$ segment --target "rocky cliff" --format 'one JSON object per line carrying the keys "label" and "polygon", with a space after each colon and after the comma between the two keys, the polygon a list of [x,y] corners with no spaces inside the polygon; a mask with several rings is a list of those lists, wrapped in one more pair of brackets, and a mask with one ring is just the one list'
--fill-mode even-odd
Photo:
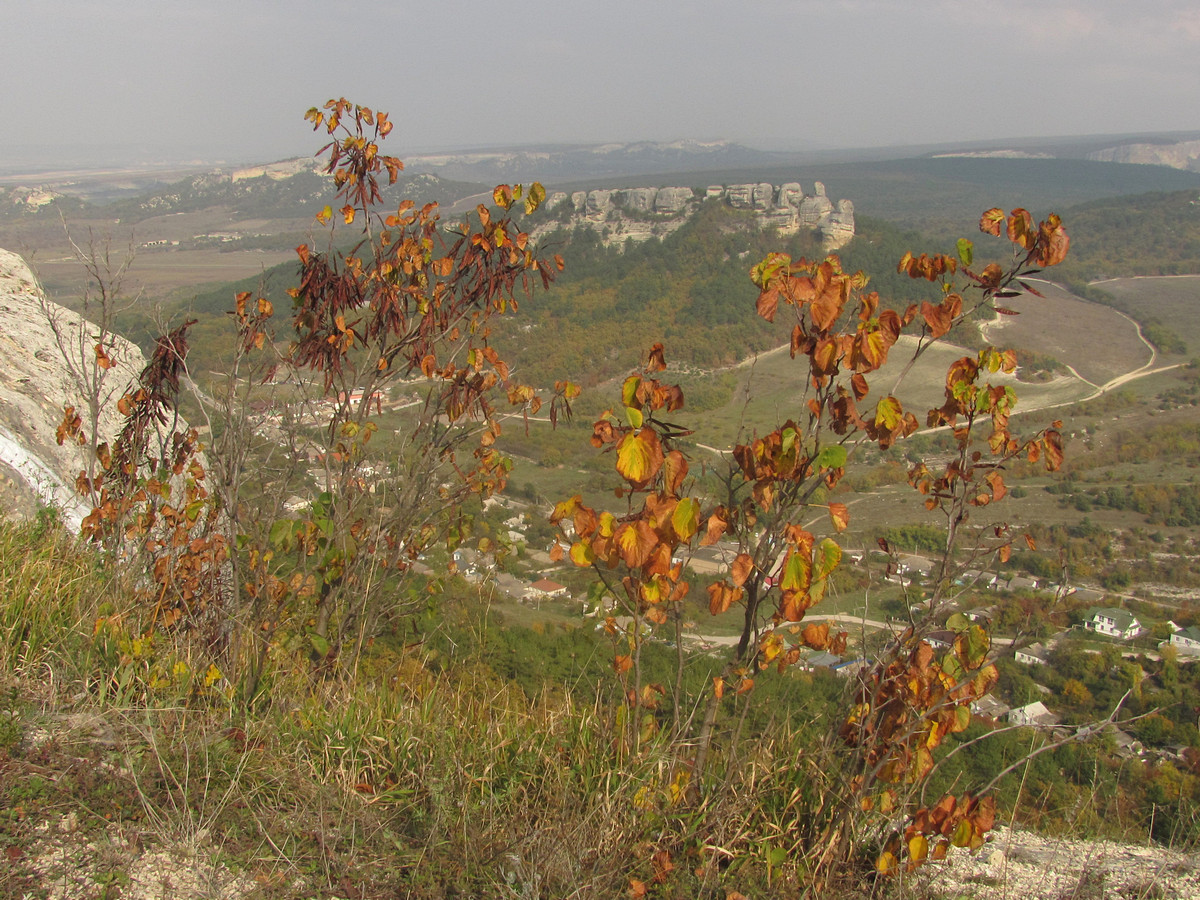
{"label": "rocky cliff", "polygon": [[70,310],[47,300],[28,265],[15,253],[0,249],[0,507],[7,516],[27,517],[46,504],[56,506],[70,525],[77,529],[85,511],[72,486],[85,461],[82,447],[56,444],[56,433],[66,405],[76,406],[89,429],[82,380],[101,375],[100,391],[102,403],[96,429],[105,441],[113,439],[121,423],[115,401],[146,364],[139,347],[119,336],[110,334],[105,342],[105,353],[113,367],[100,371],[97,364],[98,328]]}
{"label": "rocky cliff", "polygon": [[1138,143],[1125,144],[1088,153],[1087,158],[1094,161],[1157,165],[1190,171],[1200,172],[1200,141],[1184,141],[1164,144]]}
{"label": "rocky cliff", "polygon": [[[570,204],[566,227],[591,226],[599,232],[606,245],[619,245],[628,240],[641,241],[654,237],[662,238],[683,226],[705,200],[716,199],[735,209],[753,212],[763,227],[774,227],[782,234],[794,234],[805,228],[820,233],[825,251],[836,250],[848,243],[855,233],[853,203],[848,200],[831,201],[822,182],[815,182],[813,195],[806,194],[799,183],[787,183],[777,186],[764,182],[754,184],[712,185],[702,192],[684,187],[638,188],[551,194],[547,203],[550,213],[561,212],[565,204]],[[535,233],[544,233],[560,226],[546,224]]]}

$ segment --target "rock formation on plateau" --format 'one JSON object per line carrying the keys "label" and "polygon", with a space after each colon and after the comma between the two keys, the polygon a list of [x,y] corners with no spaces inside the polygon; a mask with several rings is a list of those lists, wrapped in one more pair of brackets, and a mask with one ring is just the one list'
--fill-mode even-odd
{"label": "rock formation on plateau", "polygon": [[[753,213],[761,225],[774,228],[786,236],[807,228],[819,232],[826,252],[836,250],[848,243],[855,233],[853,204],[848,200],[833,201],[827,195],[823,183],[815,182],[813,195],[805,194],[799,183],[791,182],[777,186],[764,182],[750,184],[714,185],[701,192],[685,187],[605,189],[567,193],[557,192],[548,197],[547,209],[560,212],[563,204],[569,204],[570,214],[565,227],[591,226],[598,231],[606,245],[619,245],[629,240],[640,241],[667,236],[685,224],[703,201],[715,198],[735,209]],[[562,221],[537,228],[538,235],[563,226]]]}

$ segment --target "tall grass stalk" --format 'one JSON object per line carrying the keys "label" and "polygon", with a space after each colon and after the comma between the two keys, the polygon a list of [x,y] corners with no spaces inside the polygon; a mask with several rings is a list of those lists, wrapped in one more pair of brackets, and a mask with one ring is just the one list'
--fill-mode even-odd
{"label": "tall grass stalk", "polygon": [[20,524],[0,518],[0,672],[28,675],[38,669],[54,673],[54,677],[79,677],[87,667],[93,646],[91,638],[98,610],[110,597],[112,577],[101,568],[96,558],[84,550],[48,516],[41,517],[36,524]]}

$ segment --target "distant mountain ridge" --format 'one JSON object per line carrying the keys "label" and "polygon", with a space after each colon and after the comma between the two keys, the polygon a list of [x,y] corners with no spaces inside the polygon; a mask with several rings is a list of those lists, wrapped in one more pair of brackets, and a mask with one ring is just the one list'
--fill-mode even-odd
{"label": "distant mountain ridge", "polygon": [[433,154],[418,154],[404,157],[409,172],[431,172],[445,178],[490,183],[533,180],[556,181],[614,176],[699,171],[719,168],[761,165],[787,159],[790,155],[757,150],[727,141],[680,140],[672,142],[609,143],[581,146],[536,147]]}

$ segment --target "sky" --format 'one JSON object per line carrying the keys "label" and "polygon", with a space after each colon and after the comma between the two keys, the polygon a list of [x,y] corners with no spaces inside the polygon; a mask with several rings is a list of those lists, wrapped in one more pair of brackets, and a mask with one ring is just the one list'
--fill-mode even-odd
{"label": "sky", "polygon": [[980,141],[1015,137],[1200,130],[1200,4],[1193,0],[728,0],[421,0],[5,0],[0,6],[0,46],[7,114],[0,118],[0,168],[34,159],[48,165],[114,156],[259,162],[314,153],[321,143],[302,119],[305,109],[338,96],[390,113],[396,127],[385,149],[394,155],[456,148],[646,140],[725,139],[761,149],[792,150]]}

